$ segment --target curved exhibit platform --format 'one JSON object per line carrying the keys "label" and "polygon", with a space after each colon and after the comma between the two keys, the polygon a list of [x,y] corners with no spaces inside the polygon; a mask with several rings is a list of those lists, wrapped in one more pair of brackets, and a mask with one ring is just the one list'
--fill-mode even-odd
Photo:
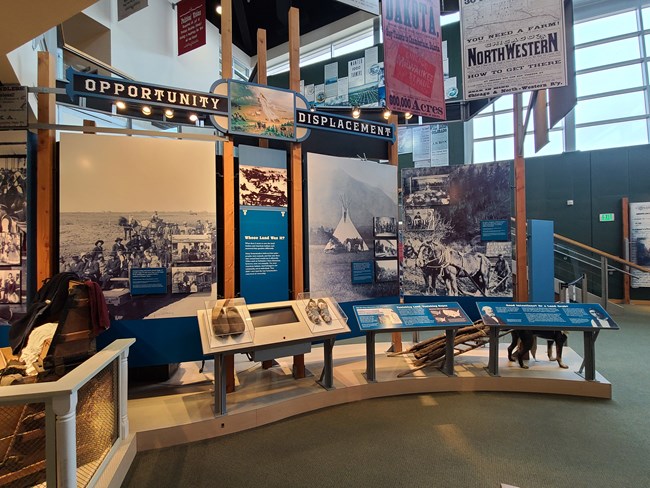
{"label": "curved exhibit platform", "polygon": [[361,400],[397,395],[448,392],[471,392],[490,391],[555,394],[611,399],[613,386],[598,373],[595,381],[586,381],[578,373],[583,359],[569,347],[564,349],[564,361],[570,368],[561,370],[556,362],[549,362],[540,346],[537,361],[529,361],[530,369],[525,370],[507,360],[505,344],[501,345],[499,357],[499,377],[492,377],[487,373],[488,347],[476,349],[455,358],[455,376],[449,377],[439,370],[429,367],[400,378],[396,375],[412,369],[413,355],[389,356],[386,351],[390,343],[376,343],[376,382],[369,383],[365,378],[366,360],[364,344],[343,344],[334,347],[334,390],[325,390],[315,382],[322,370],[322,352],[318,346],[305,356],[305,366],[312,376],[295,380],[291,373],[291,358],[278,359],[274,367],[264,370],[259,363],[247,362],[245,355],[235,355],[237,391],[227,395],[227,414],[215,418],[212,365],[209,361],[203,374],[193,362],[166,385],[168,391],[179,391],[173,387],[185,383],[203,382],[197,385],[183,387],[183,392],[130,400],[129,407],[130,432],[134,433],[138,451],[154,449],[216,437],[253,428],[323,408]]}

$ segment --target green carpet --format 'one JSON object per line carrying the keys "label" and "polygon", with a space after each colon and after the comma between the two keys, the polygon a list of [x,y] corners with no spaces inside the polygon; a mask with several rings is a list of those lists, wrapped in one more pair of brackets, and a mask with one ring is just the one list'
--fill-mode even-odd
{"label": "green carpet", "polygon": [[[202,442],[138,454],[123,485],[127,487],[388,487],[499,487],[503,482],[520,488],[553,487],[650,487],[650,398],[646,348],[650,346],[650,307],[627,307],[625,315],[616,317],[622,331],[602,331],[596,345],[597,370],[613,384],[613,401],[542,395],[494,393],[458,393],[404,396],[357,402],[311,413],[252,430]],[[582,353],[581,333],[572,333],[569,338],[570,347]]]}

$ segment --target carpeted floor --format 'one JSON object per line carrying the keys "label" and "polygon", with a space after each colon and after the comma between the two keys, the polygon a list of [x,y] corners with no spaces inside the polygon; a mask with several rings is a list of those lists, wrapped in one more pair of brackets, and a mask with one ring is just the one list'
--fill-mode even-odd
{"label": "carpeted floor", "polygon": [[[596,400],[557,396],[493,393],[467,393],[406,396],[364,401],[331,408],[241,433],[182,446],[140,453],[136,457],[123,486],[130,487],[410,487],[499,487],[503,482],[520,488],[553,487],[650,487],[650,375],[646,348],[650,348],[650,307],[628,306],[624,315],[616,317],[622,331],[602,331],[596,345],[597,368],[613,385],[613,400]],[[575,351],[582,351],[581,334],[570,334],[569,344]]]}

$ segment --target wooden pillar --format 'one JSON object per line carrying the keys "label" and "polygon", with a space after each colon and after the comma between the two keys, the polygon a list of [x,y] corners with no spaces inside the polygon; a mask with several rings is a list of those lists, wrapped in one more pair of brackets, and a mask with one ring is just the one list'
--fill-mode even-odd
{"label": "wooden pillar", "polygon": [[[388,154],[389,164],[398,167],[398,138],[397,134],[398,118],[396,114],[392,114],[387,122],[395,127],[395,139],[394,143],[388,143]],[[402,346],[401,333],[399,332],[393,332],[391,338],[393,352],[401,352],[403,348]],[[399,179],[399,170],[397,176]]]}
{"label": "wooden pillar", "polygon": [[522,122],[522,93],[514,94],[514,143],[515,155],[514,162],[515,184],[515,221],[516,239],[515,243],[516,257],[516,293],[515,300],[518,302],[524,302],[528,301],[528,280],[527,255],[526,199],[525,180],[525,161],[523,155],[523,143],[525,134]]}
{"label": "wooden pillar", "polygon": [[[266,29],[257,29],[257,54],[258,58],[257,67],[257,74],[258,84],[263,85],[267,85],[267,54]],[[268,140],[260,138],[259,142],[259,146],[263,148],[268,148]]]}
{"label": "wooden pillar", "polygon": [[[36,284],[39,289],[43,281],[54,274],[56,259],[52,256],[55,230],[54,221],[54,158],[55,136],[54,130],[44,129],[38,129],[37,180],[36,202],[37,212],[36,227],[37,231],[36,266]],[[38,86],[45,88],[55,88],[55,59],[49,52],[38,52]],[[54,125],[56,119],[55,108],[55,93],[38,93],[38,123]]]}
{"label": "wooden pillar", "polygon": [[[304,264],[303,241],[303,195],[302,148],[300,143],[291,143],[290,151],[291,183],[291,193],[290,206],[292,245],[292,273],[291,280],[294,300],[298,294],[304,291]],[[300,34],[299,9],[291,7],[288,14],[289,38],[289,63],[290,67],[289,78],[289,88],[296,92],[300,92],[300,51]],[[304,355],[294,356],[294,376],[300,378],[305,376]]]}
{"label": "wooden pillar", "polygon": [[[629,262],[630,225],[629,218],[629,199],[623,196],[622,200],[621,217],[622,221],[623,245],[623,258]],[[630,288],[631,284],[630,275],[623,273],[623,293],[624,291],[623,301],[626,305],[630,303]],[[629,272],[630,268],[626,265],[624,269]]]}
{"label": "wooden pillar", "polygon": [[[230,137],[223,145],[223,176],[224,180],[223,189],[224,241],[223,262],[222,272],[224,276],[224,298],[235,298],[235,238],[235,206],[234,143]],[[221,68],[223,79],[230,79],[232,75],[232,0],[222,0],[221,29],[221,49],[222,53]],[[226,392],[233,392],[235,388],[234,375],[234,355],[225,355],[224,360],[226,371]]]}

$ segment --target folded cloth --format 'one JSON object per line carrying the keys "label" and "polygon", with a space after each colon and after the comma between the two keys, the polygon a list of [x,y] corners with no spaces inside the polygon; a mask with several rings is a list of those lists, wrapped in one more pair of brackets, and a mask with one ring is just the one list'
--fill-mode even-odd
{"label": "folded cloth", "polygon": [[58,326],[58,323],[50,322],[52,323],[47,323],[33,329],[29,336],[26,346],[22,349],[21,354],[19,359],[27,366],[26,374],[31,376],[37,374],[37,370],[33,367],[33,363],[37,362],[41,354],[44,343],[48,340],[52,340]]}
{"label": "folded cloth", "polygon": [[91,318],[94,334],[96,335],[110,328],[110,319],[108,310],[104,295],[100,285],[92,281],[88,280],[84,283],[88,288],[89,302],[91,314]]}

